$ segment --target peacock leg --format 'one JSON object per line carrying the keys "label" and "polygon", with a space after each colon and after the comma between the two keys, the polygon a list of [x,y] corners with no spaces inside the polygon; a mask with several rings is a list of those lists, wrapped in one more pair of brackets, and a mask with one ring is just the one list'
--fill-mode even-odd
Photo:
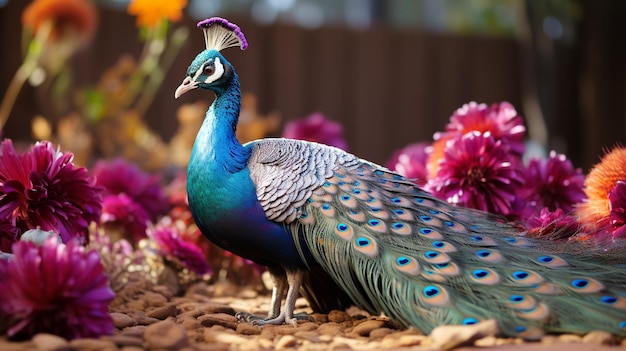
{"label": "peacock leg", "polygon": [[268,271],[272,281],[272,294],[269,311],[267,316],[261,316],[245,312],[238,312],[235,317],[240,321],[245,321],[256,325],[259,321],[275,319],[280,315],[280,311],[282,300],[284,299],[287,292],[287,280],[285,272],[282,268],[268,267]]}
{"label": "peacock leg", "polygon": [[[270,309],[269,318],[265,319],[251,314],[240,312],[235,316],[240,320],[244,320],[255,325],[264,325],[268,324],[275,325],[279,325],[285,323],[297,326],[297,320],[310,320],[309,316],[305,314],[303,315],[299,314],[294,316],[295,303],[298,297],[299,290],[303,280],[304,273],[299,270],[294,271],[287,271],[286,276],[276,276],[272,275],[274,283],[272,298]],[[284,295],[284,283],[286,282],[288,287],[282,312],[280,309],[280,304]]]}

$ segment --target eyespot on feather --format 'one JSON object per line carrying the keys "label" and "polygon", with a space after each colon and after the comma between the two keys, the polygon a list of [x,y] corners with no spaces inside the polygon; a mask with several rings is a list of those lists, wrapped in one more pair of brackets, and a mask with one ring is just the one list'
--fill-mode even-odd
{"label": "eyespot on feather", "polygon": [[405,223],[401,222],[395,222],[391,224],[391,231],[397,234],[407,236],[405,235],[409,235],[412,233],[411,228],[411,226]]}
{"label": "eyespot on feather", "polygon": [[343,223],[338,223],[336,227],[335,228],[335,233],[340,237],[345,240],[351,240],[351,239],[353,235],[353,228],[349,224]]}
{"label": "eyespot on feather", "polygon": [[530,320],[543,320],[549,317],[550,313],[548,306],[543,303],[539,303],[536,307],[528,310],[520,310],[516,313],[519,317]]}
{"label": "eyespot on feather", "polygon": [[511,273],[510,277],[514,283],[526,286],[532,286],[537,285],[544,281],[544,278],[536,272],[523,270],[519,270]]}
{"label": "eyespot on feather", "polygon": [[373,239],[366,236],[358,236],[353,243],[353,247],[359,252],[370,258],[376,257],[378,254],[378,248],[377,244]]}
{"label": "eyespot on feather", "polygon": [[479,259],[484,262],[495,264],[506,262],[506,260],[498,250],[492,249],[484,249],[476,251],[476,254]]}
{"label": "eyespot on feather", "polygon": [[320,207],[320,211],[323,212],[321,213],[328,217],[333,218],[335,217],[335,211],[334,207],[327,203],[323,203]]}
{"label": "eyespot on feather", "polygon": [[419,265],[416,259],[408,256],[398,256],[394,262],[394,268],[399,271],[406,274],[414,276],[419,273]]}
{"label": "eyespot on feather", "polygon": [[557,256],[553,255],[543,255],[538,257],[537,256],[536,262],[541,265],[548,267],[557,268],[568,267],[569,265],[565,260]]}
{"label": "eyespot on feather", "polygon": [[496,272],[491,269],[487,268],[483,268],[481,269],[477,269],[471,272],[470,277],[474,282],[485,285],[495,285],[501,282],[500,276]]}
{"label": "eyespot on feather", "polygon": [[435,285],[427,285],[422,290],[422,298],[425,303],[433,306],[437,306],[441,307],[449,305],[450,299],[448,292],[443,288],[439,286]]}
{"label": "eyespot on feather", "polygon": [[580,293],[595,293],[600,291],[604,289],[604,285],[598,281],[592,278],[577,278],[570,281],[570,287],[571,289]]}
{"label": "eyespot on feather", "polygon": [[537,300],[533,297],[529,295],[511,295],[509,298],[511,307],[515,309],[522,310],[529,310],[535,308],[537,305]]}

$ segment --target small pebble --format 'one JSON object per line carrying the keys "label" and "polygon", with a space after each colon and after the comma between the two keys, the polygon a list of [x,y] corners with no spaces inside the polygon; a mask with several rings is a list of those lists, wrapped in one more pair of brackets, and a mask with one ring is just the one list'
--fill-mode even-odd
{"label": "small pebble", "polygon": [[249,323],[239,323],[236,328],[236,332],[237,334],[246,335],[257,335],[261,334],[262,330],[261,326],[256,326]]}
{"label": "small pebble", "polygon": [[136,325],[137,323],[135,320],[126,314],[122,313],[112,312],[114,313],[110,313],[111,319],[112,317],[114,327],[121,330],[122,329]]}
{"label": "small pebble", "polygon": [[291,347],[295,346],[297,343],[297,339],[295,336],[291,335],[283,335],[276,343],[276,349],[278,350],[282,350]]}
{"label": "small pebble", "polygon": [[154,318],[160,320],[164,320],[169,317],[176,316],[178,312],[178,311],[175,305],[171,304],[167,304],[167,305],[162,306],[152,310],[146,314],[147,317]]}
{"label": "small pebble", "polygon": [[558,336],[558,340],[561,342],[568,343],[573,343],[580,342],[582,341],[582,337],[580,335],[570,334],[563,334]]}
{"label": "small pebble", "polygon": [[343,329],[339,324],[332,322],[320,325],[317,329],[318,333],[322,335],[332,335],[330,336],[338,335],[342,333]]}
{"label": "small pebble", "polygon": [[376,329],[381,328],[385,326],[385,322],[380,320],[368,320],[361,323],[360,323],[353,328],[353,333],[354,333],[361,336],[369,336],[372,331]]}
{"label": "small pebble", "polygon": [[32,339],[32,341],[36,346],[39,351],[59,351],[68,349],[69,345],[68,341],[63,338],[56,335],[44,333],[40,333],[35,335]]}
{"label": "small pebble", "polygon": [[148,347],[152,349],[160,349],[173,350],[182,348],[188,346],[189,342],[187,334],[184,328],[169,320],[165,320],[146,327],[144,335],[144,339]]}
{"label": "small pebble", "polygon": [[138,337],[131,336],[120,334],[115,334],[117,335],[107,336],[105,338],[112,341],[113,342],[119,347],[129,346],[142,347],[143,343],[143,339]]}
{"label": "small pebble", "polygon": [[79,350],[87,351],[87,350],[91,351],[95,351],[116,350],[118,349],[116,344],[111,340],[107,339],[82,338],[84,339],[76,339],[69,342],[72,349]]}
{"label": "small pebble", "polygon": [[328,315],[328,320],[331,322],[337,323],[341,323],[347,321],[351,321],[352,319],[349,314],[343,311],[333,310]]}
{"label": "small pebble", "polygon": [[380,339],[394,332],[394,330],[389,328],[383,327],[384,328],[380,328],[373,330],[369,333],[369,337],[373,339]]}
{"label": "small pebble", "polygon": [[472,325],[445,325],[437,327],[431,332],[428,338],[428,346],[445,350],[449,350],[462,345],[467,345],[478,339],[492,335],[496,335],[499,331],[497,323],[495,320],[491,319]]}
{"label": "small pebble", "polygon": [[227,328],[235,330],[237,326],[237,319],[233,315],[222,313],[214,313],[212,314],[206,314],[201,316],[197,319],[199,323],[203,326],[208,327],[215,325],[220,325]]}
{"label": "small pebble", "polygon": [[599,330],[595,330],[590,332],[582,338],[583,343],[587,343],[601,345],[612,345],[616,344],[616,340],[614,336],[608,332]]}

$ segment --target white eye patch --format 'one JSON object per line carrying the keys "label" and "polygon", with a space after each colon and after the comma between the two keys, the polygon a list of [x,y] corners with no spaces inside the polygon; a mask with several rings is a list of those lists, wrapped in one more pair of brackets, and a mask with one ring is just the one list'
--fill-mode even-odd
{"label": "white eye patch", "polygon": [[220,61],[219,57],[216,57],[213,64],[215,69],[214,73],[207,77],[207,78],[204,82],[205,84],[209,84],[215,81],[220,78],[223,74],[224,72],[224,68]]}

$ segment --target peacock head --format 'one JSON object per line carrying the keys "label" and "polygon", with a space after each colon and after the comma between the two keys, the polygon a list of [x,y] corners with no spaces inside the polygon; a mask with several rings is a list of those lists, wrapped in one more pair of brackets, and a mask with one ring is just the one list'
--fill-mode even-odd
{"label": "peacock head", "polygon": [[175,90],[175,99],[193,89],[200,88],[212,90],[219,93],[230,81],[234,74],[232,65],[221,55],[220,51],[226,48],[238,46],[244,51],[248,45],[243,33],[238,26],[222,18],[214,17],[199,22],[198,27],[203,29],[205,39],[206,49],[196,56],[187,70],[187,74],[180,86]]}

